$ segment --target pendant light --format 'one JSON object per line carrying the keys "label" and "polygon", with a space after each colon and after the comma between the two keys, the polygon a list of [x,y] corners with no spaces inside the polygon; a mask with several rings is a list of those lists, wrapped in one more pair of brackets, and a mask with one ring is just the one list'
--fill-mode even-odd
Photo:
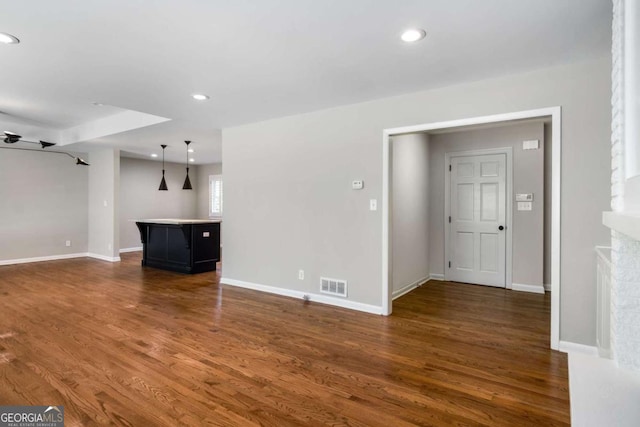
{"label": "pendant light", "polygon": [[185,141],[185,143],[187,147],[186,170],[186,176],[183,187],[183,190],[192,190],[192,187],[191,182],[189,176],[189,151],[188,153],[190,141]]}
{"label": "pendant light", "polygon": [[164,152],[167,145],[163,144],[161,145],[163,152],[163,160],[162,179],[159,187],[159,191],[167,191],[168,189],[165,179],[165,163]]}

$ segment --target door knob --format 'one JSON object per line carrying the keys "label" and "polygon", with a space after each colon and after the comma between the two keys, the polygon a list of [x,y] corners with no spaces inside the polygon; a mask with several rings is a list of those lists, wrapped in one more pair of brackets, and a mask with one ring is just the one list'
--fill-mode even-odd
{"label": "door knob", "polygon": [[504,230],[504,226],[501,225],[497,228],[501,231]]}

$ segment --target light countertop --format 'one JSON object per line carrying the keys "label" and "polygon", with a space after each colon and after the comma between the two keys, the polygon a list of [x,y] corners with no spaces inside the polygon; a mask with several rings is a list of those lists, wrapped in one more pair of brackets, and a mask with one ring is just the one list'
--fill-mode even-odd
{"label": "light countertop", "polygon": [[169,219],[166,218],[162,219],[137,219],[132,221],[144,223],[167,224],[173,224],[177,225],[186,224],[197,224],[216,223],[220,223],[223,221],[219,219]]}

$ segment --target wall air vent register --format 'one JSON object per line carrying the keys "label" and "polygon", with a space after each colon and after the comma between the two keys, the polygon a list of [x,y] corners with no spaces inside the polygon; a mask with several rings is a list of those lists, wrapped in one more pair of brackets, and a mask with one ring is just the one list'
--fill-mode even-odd
{"label": "wall air vent register", "polygon": [[320,292],[337,296],[346,297],[347,295],[347,281],[345,280],[327,278],[321,277],[320,282]]}

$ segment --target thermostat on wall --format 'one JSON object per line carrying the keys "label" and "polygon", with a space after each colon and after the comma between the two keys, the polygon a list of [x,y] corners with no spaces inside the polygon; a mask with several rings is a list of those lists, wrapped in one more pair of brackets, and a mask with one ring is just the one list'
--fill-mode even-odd
{"label": "thermostat on wall", "polygon": [[516,194],[516,201],[519,202],[525,202],[529,201],[529,202],[533,201],[533,194],[531,193],[522,193],[520,194]]}
{"label": "thermostat on wall", "polygon": [[362,180],[354,180],[352,183],[352,189],[356,190],[360,190],[363,189],[364,184]]}

